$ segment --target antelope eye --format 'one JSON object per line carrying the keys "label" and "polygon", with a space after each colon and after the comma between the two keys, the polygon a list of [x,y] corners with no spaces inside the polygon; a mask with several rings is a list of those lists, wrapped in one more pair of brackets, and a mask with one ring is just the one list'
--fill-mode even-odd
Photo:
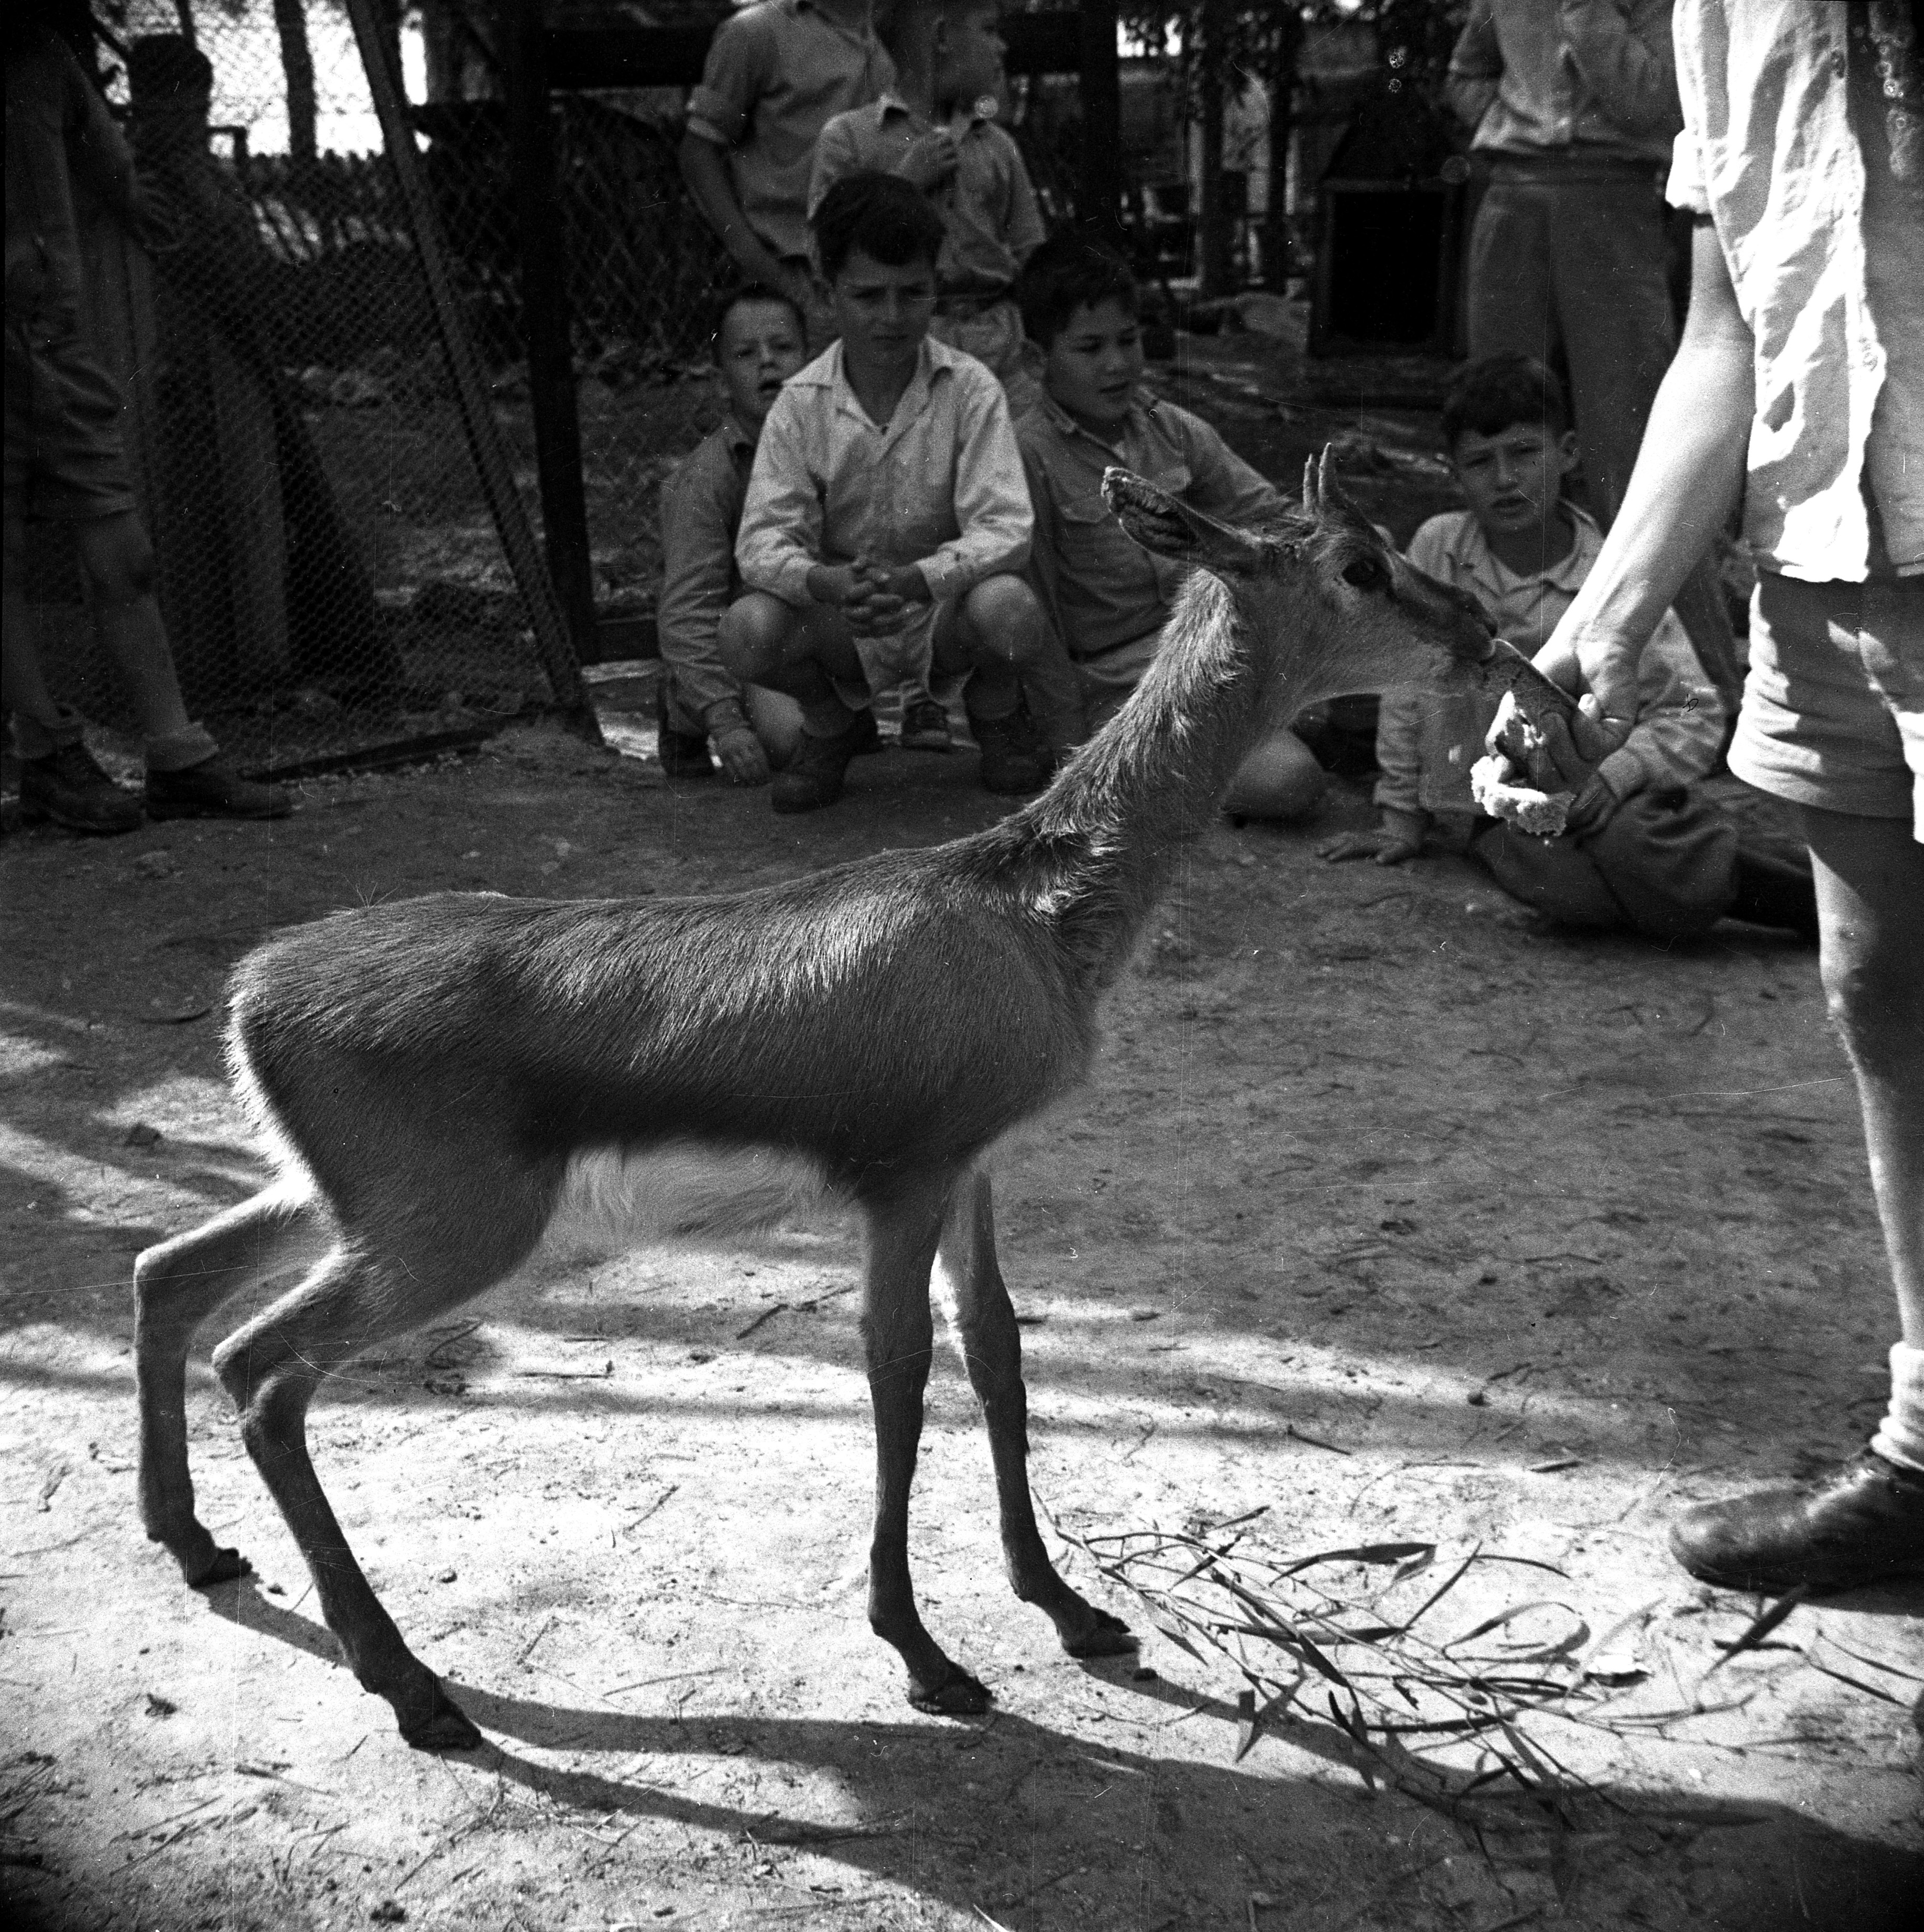
{"label": "antelope eye", "polygon": [[1344,568],[1341,573],[1343,579],[1354,587],[1365,591],[1379,588],[1388,581],[1389,574],[1381,562],[1374,557],[1359,557]]}

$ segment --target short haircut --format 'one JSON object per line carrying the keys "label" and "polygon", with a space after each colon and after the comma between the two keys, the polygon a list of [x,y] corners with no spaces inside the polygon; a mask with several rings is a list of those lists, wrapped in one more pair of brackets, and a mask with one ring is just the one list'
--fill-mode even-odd
{"label": "short haircut", "polygon": [[711,340],[718,350],[726,320],[739,307],[766,304],[784,307],[793,318],[805,347],[808,339],[807,318],[802,306],[796,298],[784,292],[763,284],[756,284],[739,288],[723,296],[715,308]]}
{"label": "short haircut", "polygon": [[1115,300],[1131,316],[1137,312],[1139,300],[1138,284],[1127,261],[1113,247],[1089,234],[1070,232],[1046,240],[1028,259],[1017,284],[1016,296],[1026,334],[1046,350],[1080,308]]}
{"label": "short haircut", "polygon": [[811,220],[819,262],[824,278],[833,282],[857,249],[883,266],[898,268],[923,262],[934,268],[946,233],[943,219],[926,196],[901,177],[877,170],[854,171],[836,181],[823,195]]}
{"label": "short haircut", "polygon": [[1485,357],[1465,365],[1451,382],[1443,405],[1440,428],[1444,449],[1452,452],[1459,437],[1467,431],[1491,437],[1518,424],[1540,429],[1559,439],[1572,427],[1563,388],[1554,373],[1541,362],[1517,352]]}

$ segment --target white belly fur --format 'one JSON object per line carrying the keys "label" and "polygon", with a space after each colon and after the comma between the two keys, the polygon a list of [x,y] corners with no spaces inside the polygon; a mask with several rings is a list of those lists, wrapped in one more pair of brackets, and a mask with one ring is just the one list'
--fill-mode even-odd
{"label": "white belly fur", "polygon": [[561,1191],[540,1245],[543,1258],[616,1254],[637,1246],[705,1241],[760,1231],[832,1204],[828,1181],[816,1163],[776,1148],[726,1147],[685,1139],[636,1152],[611,1148],[583,1151],[570,1159]]}

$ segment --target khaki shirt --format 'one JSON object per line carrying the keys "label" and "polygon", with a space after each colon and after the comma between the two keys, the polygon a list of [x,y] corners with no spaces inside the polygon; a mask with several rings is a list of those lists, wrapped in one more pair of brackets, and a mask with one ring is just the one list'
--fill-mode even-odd
{"label": "khaki shirt", "polygon": [[[946,233],[937,264],[939,286],[945,294],[994,295],[1005,289],[1047,232],[1024,162],[1014,140],[990,117],[974,116],[958,142],[956,172],[931,198],[943,214]],[[934,128],[896,94],[886,92],[871,104],[836,116],[824,128],[817,145],[808,203],[810,216],[834,182],[861,169],[898,172],[910,145]]]}
{"label": "khaki shirt", "polygon": [[[1867,10],[1784,0],[1679,0],[1675,27],[1686,128],[1676,142],[1668,199],[1713,221],[1742,314],[1754,337],[1755,416],[1748,449],[1744,531],[1762,568],[1808,581],[1861,580],[1874,574],[1924,574],[1924,183],[1896,180],[1873,48],[1862,31]],[[1874,556],[1867,499],[1880,512],[1885,556]]]}
{"label": "khaki shirt", "polygon": [[979,362],[925,338],[916,371],[887,426],[874,424],[847,382],[840,341],[784,383],[762,429],[736,548],[743,582],[797,606],[808,603],[808,574],[815,565],[865,556],[894,568],[919,565],[937,602],[958,597],[992,574],[1020,571],[1029,555],[1032,522],[1020,458],[1001,384]]}
{"label": "khaki shirt", "polygon": [[1103,471],[1113,464],[1124,466],[1208,514],[1236,524],[1284,508],[1283,499],[1265,478],[1229,449],[1214,428],[1178,406],[1154,400],[1134,404],[1113,443],[1096,436],[1045,396],[1020,418],[1016,427],[1035,518],[1029,576],[1072,659],[1093,658],[1161,629],[1188,569],[1136,545],[1111,514],[1100,492]]}
{"label": "khaki shirt", "polygon": [[895,78],[893,63],[869,24],[847,28],[807,0],[762,0],[723,22],[709,46],[702,82],[691,92],[687,130],[727,150],[735,196],[751,229],[779,256],[806,256],[811,242],[806,221],[810,176],[817,138],[832,117],[874,100]]}
{"label": "khaki shirt", "polygon": [[1671,0],[1475,0],[1451,57],[1446,88],[1452,107],[1476,129],[1472,146],[1477,150],[1527,158],[1551,154],[1664,163],[1680,119],[1671,31]]}
{"label": "khaki shirt", "polygon": [[[1722,743],[1725,711],[1675,613],[1666,610],[1638,662],[1638,714],[1627,740],[1597,768],[1619,800],[1640,791],[1683,786],[1705,775],[1715,764]],[[1497,560],[1470,512],[1449,512],[1429,519],[1416,533],[1406,552],[1411,562],[1437,580],[1474,594],[1501,634],[1528,656],[1541,649],[1593,568],[1603,541],[1596,524],[1578,509],[1565,506],[1575,526],[1575,541],[1564,558],[1543,571],[1518,575]],[[1478,693],[1442,694],[1404,688],[1384,693],[1378,713],[1377,803],[1387,809],[1476,813],[1469,778],[1498,705]]]}
{"label": "khaki shirt", "polygon": [[703,716],[715,704],[741,699],[742,685],[724,667],[716,644],[722,615],[742,589],[733,554],[757,442],[754,436],[731,416],[709,436],[679,466],[664,486],[661,498],[664,574],[657,614],[660,656],[673,668],[676,694],[689,710]]}

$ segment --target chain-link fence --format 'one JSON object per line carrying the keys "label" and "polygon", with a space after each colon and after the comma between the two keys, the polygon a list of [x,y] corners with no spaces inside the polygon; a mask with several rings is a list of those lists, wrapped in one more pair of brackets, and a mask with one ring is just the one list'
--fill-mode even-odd
{"label": "chain-link fence", "polygon": [[[160,598],[190,708],[249,765],[281,770],[378,746],[478,729],[556,695],[474,449],[478,430],[498,446],[520,515],[539,528],[508,115],[490,7],[448,0],[405,17],[394,0],[367,2],[399,72],[455,309],[486,387],[484,424],[466,418],[423,262],[424,242],[388,148],[344,0],[94,0],[94,66],[147,178],[162,190],[176,231],[171,245],[144,249],[103,209],[82,219],[89,333],[124,397],[128,456],[157,560]],[[677,162],[685,90],[658,87],[554,96],[555,212],[566,263],[595,601],[614,655],[646,648],[659,576],[658,495],[664,476],[721,417],[706,342],[717,297],[733,271],[688,197]],[[53,680],[94,718],[124,724],[124,700],[92,641],[70,550],[50,529],[34,541],[31,584]],[[1071,80],[1016,81],[1006,112],[1053,224],[1070,220],[1079,142]],[[657,0],[652,20],[699,26],[725,15],[728,0]]]}

